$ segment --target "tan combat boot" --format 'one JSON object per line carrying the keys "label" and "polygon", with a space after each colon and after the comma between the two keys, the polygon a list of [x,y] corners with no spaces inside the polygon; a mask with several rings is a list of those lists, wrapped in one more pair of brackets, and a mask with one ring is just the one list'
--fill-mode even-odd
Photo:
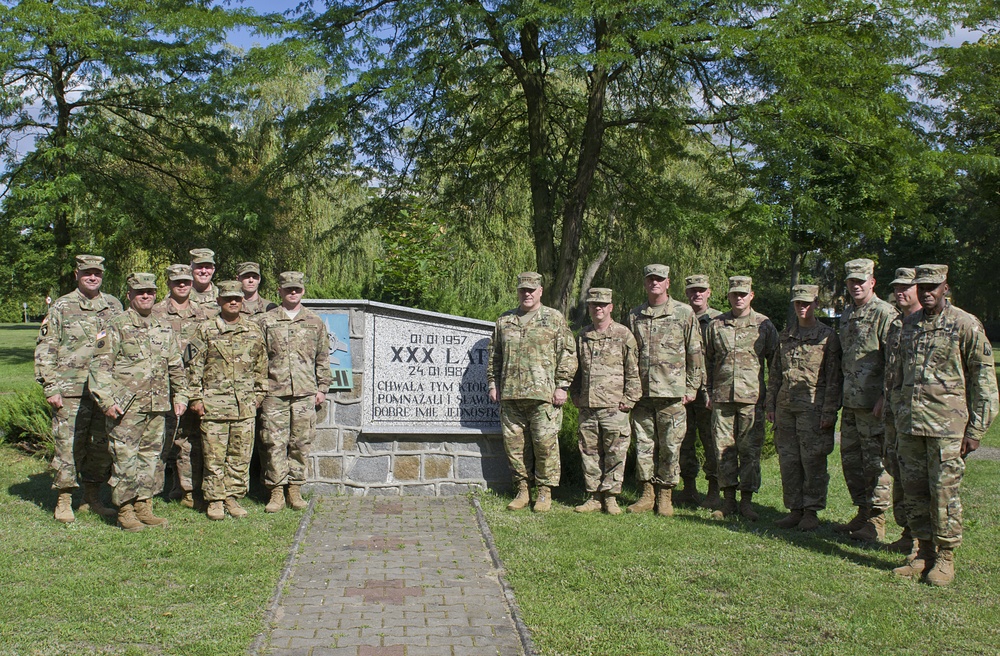
{"label": "tan combat boot", "polygon": [[130,532],[137,532],[143,530],[146,525],[141,522],[136,516],[134,509],[133,503],[131,501],[121,504],[118,510],[117,524],[122,530]]}
{"label": "tan combat boot", "polygon": [[944,587],[950,585],[954,578],[954,552],[952,548],[940,547],[937,552],[933,568],[925,575],[925,580],[928,584],[939,587]]}
{"label": "tan combat boot", "polygon": [[520,481],[518,484],[517,496],[506,506],[507,510],[512,511],[520,510],[528,507],[530,500],[529,488],[527,481]]}
{"label": "tan combat boot", "polygon": [[654,487],[651,482],[646,481],[642,483],[642,490],[640,498],[633,504],[627,507],[627,512],[632,513],[638,513],[647,512],[653,509],[654,505]]}
{"label": "tan combat boot", "polygon": [[744,491],[741,495],[739,509],[740,515],[750,521],[757,521],[759,517],[758,513],[752,508],[752,501],[753,493]]}
{"label": "tan combat boot", "polygon": [[225,509],[232,517],[238,519],[246,517],[248,513],[239,503],[238,498],[229,495],[224,502]]}
{"label": "tan combat boot", "polygon": [[75,516],[72,507],[72,493],[71,489],[60,489],[54,513],[54,518],[58,521],[64,523],[71,523],[75,521]]}
{"label": "tan combat boot", "polygon": [[91,512],[103,517],[114,517],[118,514],[115,509],[104,506],[99,495],[101,484],[93,482],[84,482],[83,487],[83,502],[78,510],[82,511],[87,510]]}
{"label": "tan combat boot", "polygon": [[188,508],[195,508],[195,501],[194,496],[192,491],[185,491],[179,502],[181,506]]}
{"label": "tan combat boot", "polygon": [[682,479],[683,481],[683,487],[679,490],[674,490],[671,501],[679,504],[689,503],[694,504],[698,504],[701,500],[697,490],[696,477],[686,477]]}
{"label": "tan combat boot", "polygon": [[776,527],[784,529],[788,529],[797,527],[802,519],[803,515],[803,511],[800,509],[793,509],[787,516],[775,522]]}
{"label": "tan combat boot", "polygon": [[855,516],[855,517],[848,522],[843,524],[836,524],[832,527],[834,531],[840,533],[851,533],[862,528],[867,521],[870,515],[870,511],[865,508],[859,507]]}
{"label": "tan combat boot", "polygon": [[715,510],[721,508],[722,500],[720,496],[718,483],[716,479],[709,479],[709,485],[707,495],[700,505],[701,508]]}
{"label": "tan combat boot", "polygon": [[550,488],[546,486],[539,486],[537,489],[537,494],[535,503],[533,507],[533,512],[548,512],[551,508],[551,495]]}
{"label": "tan combat boot", "polygon": [[302,510],[308,507],[308,504],[301,495],[301,485],[295,484],[289,484],[287,487],[287,501],[289,506],[294,510]]}
{"label": "tan combat boot", "polygon": [[656,512],[658,516],[671,517],[674,515],[674,510],[672,500],[673,489],[662,486],[658,489],[657,497]]}
{"label": "tan combat boot", "polygon": [[797,526],[798,531],[809,532],[818,529],[819,525],[819,521],[817,515],[817,511],[808,509],[804,510],[802,519]]}
{"label": "tan combat boot", "polygon": [[604,510],[610,515],[618,515],[622,513],[622,511],[618,505],[616,497],[609,493],[605,493],[604,500]]}
{"label": "tan combat boot", "polygon": [[731,516],[737,513],[736,491],[735,487],[723,488],[723,498],[721,507],[712,513],[712,519],[723,519]]}
{"label": "tan combat boot", "polygon": [[265,513],[275,513],[285,508],[285,495],[284,486],[279,485],[271,488],[269,500],[265,507]]}
{"label": "tan combat boot", "polygon": [[207,517],[211,520],[219,521],[225,519],[225,511],[223,502],[217,500],[208,502]]}
{"label": "tan combat boot", "polygon": [[166,526],[169,520],[154,515],[152,509],[152,503],[150,499],[138,500],[134,502],[134,513],[136,518],[145,525],[152,526]]}
{"label": "tan combat boot", "polygon": [[584,503],[575,507],[573,511],[580,513],[587,513],[601,510],[602,505],[600,499],[600,493],[592,493]]}
{"label": "tan combat boot", "polygon": [[883,540],[885,535],[885,517],[884,512],[878,510],[874,510],[869,513],[868,519],[862,527],[848,535],[851,539],[869,543],[876,544]]}
{"label": "tan combat boot", "polygon": [[901,553],[908,553],[911,551],[913,541],[912,534],[909,527],[904,527],[901,537],[897,540],[884,546],[887,551]]}
{"label": "tan combat boot", "polygon": [[914,539],[913,543],[913,547],[904,564],[894,569],[893,573],[897,576],[904,578],[917,578],[923,576],[924,572],[930,570],[933,566],[936,554],[933,544],[929,539],[925,541]]}

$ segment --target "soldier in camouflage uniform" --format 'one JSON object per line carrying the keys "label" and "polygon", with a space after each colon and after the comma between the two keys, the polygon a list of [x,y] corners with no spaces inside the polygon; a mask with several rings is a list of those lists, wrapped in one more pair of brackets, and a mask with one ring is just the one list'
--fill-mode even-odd
{"label": "soldier in camouflage uniform", "polygon": [[193,277],[193,288],[190,295],[191,300],[203,306],[207,309],[216,307],[216,301],[218,293],[218,288],[212,281],[216,268],[214,251],[206,248],[199,248],[189,251],[191,258],[190,265]]}
{"label": "soldier in camouflage uniform", "polygon": [[570,391],[574,404],[579,410],[579,445],[588,500],[574,509],[579,513],[600,510],[603,502],[605,511],[614,515],[621,514],[616,497],[621,493],[626,457],[631,435],[628,412],[641,397],[642,389],[639,374],[636,343],[633,335],[625,326],[613,321],[612,289],[590,288],[587,297],[588,312],[593,323],[583,329],[576,340],[579,366]]}
{"label": "soldier in camouflage uniform", "polygon": [[332,381],[329,360],[329,335],[324,321],[311,310],[300,305],[304,290],[304,273],[288,270],[279,275],[279,288],[282,304],[257,318],[265,338],[268,357],[268,390],[261,409],[264,425],[262,440],[265,450],[263,461],[265,484],[270,489],[270,499],[265,508],[265,512],[274,513],[285,507],[286,491],[289,506],[299,511],[307,506],[301,495],[301,485],[305,483],[308,469],[307,458],[315,432],[316,408],[323,404]]}
{"label": "soldier in camouflage uniform", "polygon": [[628,512],[645,512],[653,509],[655,503],[657,513],[662,516],[673,516],[672,493],[680,478],[680,448],[686,433],[686,405],[694,400],[704,381],[704,363],[699,325],[692,309],[687,305],[674,300],[669,295],[669,267],[658,263],[644,267],[644,286],[647,293],[647,302],[633,309],[627,317],[627,324],[636,339],[639,351],[639,368],[643,391],[642,399],[634,407],[631,418],[636,439],[637,475],[641,489],[640,498],[628,508]]}
{"label": "soldier in camouflage uniform", "polygon": [[737,512],[736,497],[737,486],[741,492],[739,513],[753,522],[758,516],[752,507],[752,496],[760,487],[760,458],[764,439],[765,365],[772,370],[778,345],[778,333],[769,318],[753,310],[751,304],[754,296],[751,277],[734,276],[729,278],[728,300],[732,309],[710,322],[706,337],[707,398],[712,415],[712,428],[717,454],[719,484],[723,492],[722,508],[713,512],[713,517],[719,519],[733,515]]}
{"label": "soldier in camouflage uniform", "polygon": [[500,404],[502,434],[517,494],[507,508],[515,511],[527,507],[529,500],[529,485],[533,480],[538,488],[533,511],[544,512],[551,509],[551,488],[558,486],[560,478],[560,460],[558,437],[562,422],[562,408],[577,368],[575,341],[562,313],[542,305],[542,276],[534,271],[519,274],[517,281],[519,307],[498,317],[490,344],[487,371],[490,400]]}
{"label": "soldier in camouflage uniform", "polygon": [[[165,450],[169,449],[169,458],[174,464],[174,477],[173,488],[169,495],[171,499],[180,499],[180,504],[191,509],[196,506],[195,493],[200,493],[203,467],[199,416],[189,409],[179,419],[170,414],[166,416],[165,439]],[[186,368],[188,364],[188,346],[194,337],[199,324],[217,313],[218,306],[208,309],[190,300],[193,279],[190,266],[182,264],[175,264],[168,267],[166,273],[169,296],[152,307],[152,315],[162,323],[169,324],[177,337]]]}
{"label": "soldier in camouflage uniform", "polygon": [[848,523],[834,526],[835,531],[849,533],[851,538],[876,543],[884,537],[885,511],[889,507],[891,496],[889,475],[885,470],[882,459],[884,432],[881,416],[884,403],[884,372],[888,348],[889,327],[898,314],[895,308],[875,295],[872,259],[854,259],[846,263],[846,287],[853,301],[844,308],[841,318],[840,338],[843,351],[842,364],[844,375],[843,408],[841,426],[841,457],[844,476],[854,505],[858,508],[856,516]]}
{"label": "soldier in camouflage uniform", "polygon": [[102,411],[109,419],[109,439],[113,457],[112,500],[118,507],[118,525],[125,531],[140,531],[148,525],[166,525],[168,521],[153,514],[151,498],[155,493],[155,475],[164,444],[164,416],[169,413],[179,418],[187,408],[187,384],[177,338],[170,325],[151,316],[157,290],[155,275],[148,273],[133,273],[127,278],[130,308],[109,322],[105,330],[98,334],[89,377],[90,390]]}
{"label": "soldier in camouflage uniform", "polygon": [[84,491],[82,510],[86,508],[104,516],[114,516],[116,511],[102,505],[99,494],[101,484],[109,479],[111,460],[104,417],[93,401],[87,386],[90,363],[97,335],[111,319],[122,311],[121,303],[111,295],[100,292],[104,271],[104,258],[92,255],[77,255],[75,269],[77,289],[54,302],[41,326],[34,353],[36,378],[54,412],[52,427],[55,453],[51,465],[54,472],[53,488],[60,492],[54,514],[57,520],[66,523],[73,522],[72,493],[78,486],[78,477],[83,481]]}
{"label": "soldier in camouflage uniform", "polygon": [[238,502],[248,491],[249,466],[252,453],[256,412],[264,398],[267,381],[267,354],[263,335],[257,324],[241,314],[243,294],[239,281],[220,282],[218,301],[221,315],[200,324],[189,348],[190,397],[192,409],[200,416],[204,464],[202,490],[210,520],[223,520],[227,511],[235,518],[245,517],[247,513]]}
{"label": "soldier in camouflage uniform", "polygon": [[915,268],[897,268],[896,277],[891,284],[896,305],[903,315],[892,321],[887,338],[888,354],[884,382],[884,394],[885,402],[883,408],[884,437],[883,454],[884,466],[892,478],[892,499],[894,520],[903,530],[901,538],[886,546],[888,550],[909,554],[912,548],[912,533],[907,525],[903,486],[900,475],[898,455],[896,445],[895,412],[900,403],[899,395],[893,392],[892,375],[894,371],[894,361],[898,354],[898,347],[903,319],[920,309],[915,280]]}
{"label": "soldier in camouflage uniform", "polygon": [[827,460],[834,447],[834,432],[842,394],[841,350],[838,337],[833,329],[818,321],[815,316],[819,288],[814,285],[794,285],[792,296],[797,321],[784,329],[780,335],[775,367],[769,374],[766,406],[768,419],[775,427],[774,443],[779,457],[784,503],[791,513],[775,523],[779,528],[797,528],[802,531],[812,531],[819,527],[817,513],[826,507],[829,479]]}
{"label": "soldier in camouflage uniform", "polygon": [[898,451],[908,523],[914,540],[914,547],[906,562],[894,571],[899,576],[918,577],[935,586],[948,586],[954,578],[954,551],[962,542],[962,507],[959,492],[965,466],[964,457],[976,449],[998,413],[998,392],[992,348],[977,317],[952,306],[947,300],[947,266],[931,264],[917,267],[915,280],[922,309],[904,319],[892,376],[893,390],[900,400],[895,412]]}
{"label": "soldier in camouflage uniform", "polygon": [[[707,408],[704,384],[699,390],[695,400],[686,406],[687,418],[687,432],[680,449],[680,470],[684,488],[674,495],[674,501],[698,503],[699,499],[696,482],[699,465],[695,441],[700,440],[703,447],[704,459],[703,469],[708,483],[708,493],[701,507],[715,510],[721,506],[721,500],[718,483],[716,453],[711,434],[711,413]],[[722,313],[708,305],[711,292],[708,275],[696,274],[686,277],[685,293],[698,321],[702,340],[702,348],[704,352],[704,339],[710,321]]]}
{"label": "soldier in camouflage uniform", "polygon": [[278,306],[262,296],[257,292],[261,281],[260,265],[254,262],[243,262],[237,266],[237,276],[243,289],[244,297],[241,312],[252,317],[270,311]]}

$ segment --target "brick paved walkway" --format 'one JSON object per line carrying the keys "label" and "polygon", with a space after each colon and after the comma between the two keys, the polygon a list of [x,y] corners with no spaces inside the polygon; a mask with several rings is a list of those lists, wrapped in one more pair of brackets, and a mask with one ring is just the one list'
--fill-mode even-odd
{"label": "brick paved walkway", "polygon": [[524,653],[495,569],[477,524],[475,511],[467,498],[319,497],[277,608],[268,644],[260,653],[277,656],[520,656]]}

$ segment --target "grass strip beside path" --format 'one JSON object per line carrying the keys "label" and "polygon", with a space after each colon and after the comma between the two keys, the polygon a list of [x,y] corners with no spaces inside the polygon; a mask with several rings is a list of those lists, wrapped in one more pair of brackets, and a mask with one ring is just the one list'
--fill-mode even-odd
{"label": "grass strip beside path", "polygon": [[301,514],[289,511],[265,516],[262,502],[248,499],[244,504],[251,513],[246,519],[211,522],[201,513],[156,500],[155,511],[171,521],[167,529],[150,528],[138,533],[126,533],[93,514],[78,514],[75,523],[63,526],[51,519],[56,497],[44,462],[0,445],[0,591],[0,654],[76,655],[81,654],[174,654],[181,656],[245,654],[256,633],[262,629],[263,614],[286,559]]}
{"label": "grass strip beside path", "polygon": [[[957,577],[949,590],[896,579],[890,570],[901,562],[902,556],[859,546],[832,532],[830,521],[846,521],[853,515],[836,452],[830,458],[831,487],[829,508],[821,514],[822,527],[812,535],[776,529],[772,523],[784,515],[776,457],[764,463],[759,522],[711,520],[708,511],[678,507],[676,516],[576,514],[571,506],[582,498],[563,498],[548,515],[504,511],[506,498],[484,493],[482,504],[521,609],[541,655],[608,656],[715,654],[979,654],[1000,652],[1000,623],[996,622],[1000,590],[1000,462],[970,461],[962,493],[965,510],[965,543],[957,553]],[[889,519],[889,540],[897,538],[900,529]]]}

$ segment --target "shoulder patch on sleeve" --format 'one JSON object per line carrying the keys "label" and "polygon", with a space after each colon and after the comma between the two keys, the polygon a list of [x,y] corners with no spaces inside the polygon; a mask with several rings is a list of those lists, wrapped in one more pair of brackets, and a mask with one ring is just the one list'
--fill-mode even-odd
{"label": "shoulder patch on sleeve", "polygon": [[984,341],[984,355],[988,357],[992,356],[993,355],[991,343],[987,340],[988,341]]}

